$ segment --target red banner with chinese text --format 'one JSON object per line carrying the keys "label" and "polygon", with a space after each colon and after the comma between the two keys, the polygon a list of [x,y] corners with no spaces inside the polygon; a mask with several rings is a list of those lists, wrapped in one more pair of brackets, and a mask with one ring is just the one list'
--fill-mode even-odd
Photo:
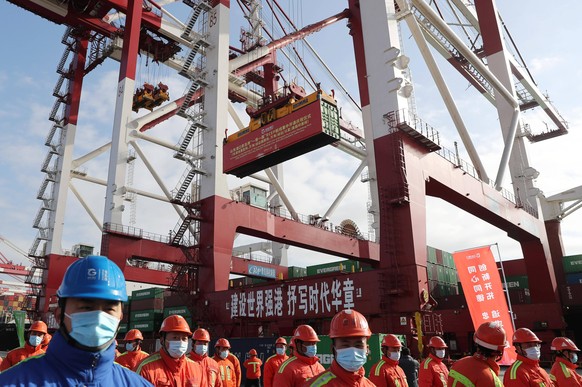
{"label": "red banner with chinese text", "polygon": [[475,330],[484,322],[497,322],[501,323],[506,333],[510,347],[506,348],[502,359],[499,363],[503,365],[510,365],[516,360],[516,354],[512,345],[513,327],[509,310],[496,263],[489,246],[474,249],[456,252],[453,255],[454,260]]}

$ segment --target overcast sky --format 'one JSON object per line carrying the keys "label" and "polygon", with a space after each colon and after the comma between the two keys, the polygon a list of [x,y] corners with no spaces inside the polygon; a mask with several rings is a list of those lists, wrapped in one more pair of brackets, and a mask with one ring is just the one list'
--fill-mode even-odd
{"label": "overcast sky", "polygon": [[[29,249],[36,234],[32,224],[40,205],[36,195],[43,178],[40,168],[47,151],[44,142],[51,125],[48,117],[54,101],[52,91],[58,77],[55,71],[64,49],[61,40],[64,29],[6,2],[0,2],[0,31],[7,41],[0,69],[0,90],[4,98],[0,108],[1,147],[0,166],[0,234],[25,250]],[[574,0],[560,2],[561,13],[541,0],[506,0],[497,2],[503,18],[541,90],[548,93],[556,108],[570,124],[570,135],[527,146],[531,165],[541,173],[535,184],[548,196],[582,184],[580,124],[582,120],[579,95],[582,82],[581,55],[577,45],[582,4]],[[337,150],[329,147],[290,162],[284,176],[288,193],[299,214],[324,213],[359,163]],[[428,245],[450,251],[497,243],[504,259],[520,258],[520,246],[500,231],[435,199],[429,199],[428,206]],[[110,60],[88,75],[85,81],[75,151],[76,158],[110,140],[119,63]],[[476,93],[468,88],[467,83],[441,62],[442,69],[449,76],[447,80],[490,175],[495,175],[501,154],[501,135],[496,120],[496,111],[483,99],[475,99]],[[442,103],[438,100],[434,84],[412,48],[410,52],[417,110],[421,117],[442,133],[445,147],[453,149],[453,141],[459,141]],[[356,78],[349,37],[343,21],[308,38],[330,67],[357,98]],[[100,232],[70,192],[63,247],[69,250],[75,243],[87,243],[99,246]],[[136,205],[136,226],[148,231],[165,235],[176,225],[176,216],[168,206],[160,206],[152,200],[139,198]],[[367,233],[367,186],[357,182],[331,220],[336,223],[348,218],[353,220]],[[348,2],[326,1],[293,2],[286,10],[303,26],[341,11]],[[137,83],[162,81],[170,86],[170,95],[176,98],[184,92],[185,82],[170,70],[158,67],[141,58]],[[169,152],[143,143],[144,150],[172,190],[185,168],[175,160]],[[563,243],[567,255],[582,253],[582,213],[575,213],[562,222]],[[94,208],[94,213],[102,219],[104,188],[73,180],[74,185]],[[185,127],[184,119],[174,118],[147,133],[176,142]],[[138,160],[134,178],[135,187],[161,193]],[[85,167],[92,176],[106,179],[107,153]],[[293,248],[290,252],[290,265],[302,266],[313,264],[313,254]],[[358,123],[359,119],[344,96],[338,95],[344,116]],[[0,242],[0,252],[17,262],[25,259]],[[318,78],[325,90],[339,89],[317,68]],[[230,43],[237,45],[239,26],[231,26],[234,36]],[[298,44],[298,50],[310,60],[308,50]],[[231,178],[231,189],[241,184],[242,180]],[[287,79],[299,79],[299,73],[291,71]],[[402,36],[405,46],[412,43],[411,36]],[[286,70],[292,66],[280,56]]]}

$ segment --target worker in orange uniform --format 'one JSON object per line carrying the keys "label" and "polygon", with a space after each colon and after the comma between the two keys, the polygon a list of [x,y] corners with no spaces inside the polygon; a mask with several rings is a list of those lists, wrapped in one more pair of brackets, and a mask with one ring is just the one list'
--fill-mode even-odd
{"label": "worker in orange uniform", "polygon": [[542,341],[530,330],[526,328],[519,328],[514,332],[513,339],[513,344],[516,348],[517,358],[515,362],[506,370],[503,382],[506,387],[530,386],[553,386],[550,378],[546,371],[540,367],[539,362],[541,351],[541,345]]}
{"label": "worker in orange uniform", "polygon": [[125,343],[126,351],[117,357],[116,360],[117,363],[130,369],[134,371],[142,360],[149,356],[148,353],[141,350],[141,344],[144,339],[142,333],[137,329],[130,329],[126,334],[124,338]]}
{"label": "worker in orange uniform", "polygon": [[369,351],[368,340],[372,334],[367,321],[365,317],[357,311],[348,309],[340,312],[335,315],[331,322],[329,336],[332,341],[332,351],[334,358],[329,369],[316,376],[308,381],[305,386],[319,387],[324,386],[335,387],[351,386],[356,387],[372,387],[376,385],[365,377],[365,370],[363,367],[366,362]]}
{"label": "worker in orange uniform", "polygon": [[477,349],[473,356],[467,356],[457,361],[452,367],[449,373],[448,386],[498,387],[503,385],[501,381],[498,377],[500,368],[496,361],[500,360],[507,345],[505,329],[497,322],[487,322],[480,325],[474,335],[474,339]]}
{"label": "worker in orange uniform", "polygon": [[245,387],[261,387],[260,379],[261,375],[261,371],[262,361],[257,356],[257,352],[254,348],[249,351],[249,357],[243,364],[246,370],[246,380]]}
{"label": "worker in orange uniform", "polygon": [[300,325],[295,330],[292,340],[294,346],[293,351],[293,356],[288,359],[280,365],[279,369],[273,381],[273,385],[279,387],[297,387],[301,386],[308,380],[326,370],[319,362],[319,358],[316,356],[317,352],[317,343],[320,341],[314,329],[308,325]]}
{"label": "worker in orange uniform", "polygon": [[217,361],[218,367],[218,377],[219,377],[223,387],[236,387],[236,377],[233,364],[228,358],[230,351],[231,346],[228,340],[224,338],[220,338],[215,345],[215,350],[213,360]]}
{"label": "worker in orange uniform", "polygon": [[204,385],[210,387],[221,387],[222,383],[219,376],[219,370],[217,362],[215,360],[208,356],[208,347],[210,340],[210,334],[206,329],[198,328],[193,335],[192,351],[189,356],[190,358],[201,366],[205,373]]}
{"label": "worker in orange uniform", "polygon": [[50,333],[46,333],[43,337],[41,344],[42,349],[46,351],[46,349],[48,346],[52,338],[52,336]]}
{"label": "worker in orange uniform", "polygon": [[238,358],[231,352],[229,350],[229,353],[227,359],[232,363],[234,367],[235,379],[235,387],[239,387],[241,386],[242,378],[242,374],[240,362]]}
{"label": "worker in orange uniform", "polygon": [[421,363],[418,386],[421,387],[427,387],[431,386],[446,387],[449,373],[448,369],[443,362],[448,347],[442,338],[438,336],[433,336],[429,341],[428,347],[429,349],[429,356]]}
{"label": "worker in orange uniform", "polygon": [[136,372],[149,381],[157,387],[166,386],[178,387],[183,386],[203,386],[202,382],[205,376],[201,366],[186,356],[190,337],[192,333],[188,324],[182,316],[178,315],[172,315],[164,319],[160,328],[160,343],[162,347],[159,352],[154,353],[142,361],[137,367]]}
{"label": "worker in orange uniform", "polygon": [[381,346],[382,357],[380,361],[373,365],[370,370],[369,379],[376,385],[380,387],[408,387],[406,376],[402,368],[397,365],[400,358],[402,345],[398,337],[392,334],[388,334],[383,339]]}
{"label": "worker in orange uniform", "polygon": [[287,346],[287,342],[284,337],[279,337],[276,341],[275,345],[275,349],[276,353],[267,359],[264,366],[263,381],[264,387],[272,387],[274,377],[278,370],[280,365],[290,357],[286,353]]}
{"label": "worker in orange uniform", "polygon": [[555,356],[555,361],[551,369],[550,374],[551,379],[557,387],[573,386],[582,386],[582,377],[576,371],[578,359],[578,352],[580,351],[573,341],[565,337],[556,337],[551,344],[551,349]]}
{"label": "worker in orange uniform", "polygon": [[46,324],[42,321],[36,321],[30,325],[27,335],[28,337],[24,347],[19,347],[8,352],[5,358],[0,365],[0,371],[3,371],[17,364],[21,361],[27,358],[45,353],[45,351],[42,347],[42,341],[45,335],[48,333]]}

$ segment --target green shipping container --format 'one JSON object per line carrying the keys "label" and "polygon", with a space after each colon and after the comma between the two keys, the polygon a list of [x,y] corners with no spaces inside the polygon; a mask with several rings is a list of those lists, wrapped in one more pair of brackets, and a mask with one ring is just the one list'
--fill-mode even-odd
{"label": "green shipping container", "polygon": [[165,308],[163,312],[163,317],[165,318],[171,315],[180,315],[184,317],[191,317],[191,314],[189,309],[185,306],[175,306],[177,307],[173,307]]}
{"label": "green shipping container", "polygon": [[333,262],[324,264],[309,266],[306,269],[307,275],[309,276],[321,274],[340,272],[359,272],[359,262],[351,260],[345,260],[343,261]]}
{"label": "green shipping container", "polygon": [[154,321],[151,320],[147,321],[139,321],[131,322],[130,325],[130,329],[137,329],[141,331],[142,332],[151,332],[158,331],[161,324],[161,322],[159,321]]}
{"label": "green shipping container", "polygon": [[305,277],[307,274],[307,269],[302,267],[291,266],[289,267],[288,268],[288,277],[291,278],[298,278]]}
{"label": "green shipping container", "polygon": [[582,255],[574,255],[572,256],[564,256],[562,259],[563,267],[565,272],[568,273],[575,273],[582,272]]}
{"label": "green shipping container", "polygon": [[437,262],[436,253],[436,249],[430,246],[427,246],[427,261],[431,263],[435,263]]}
{"label": "green shipping container", "polygon": [[154,320],[161,320],[163,316],[163,313],[157,312],[153,309],[148,310],[132,311],[130,314],[130,320],[131,322],[135,321]]}
{"label": "green shipping container", "polygon": [[438,277],[437,271],[437,267],[435,264],[428,262],[427,265],[427,275],[429,280],[433,280],[436,281]]}
{"label": "green shipping container", "polygon": [[132,292],[132,300],[138,300],[156,298],[163,298],[165,289],[163,288],[147,288],[149,289],[144,289],[136,290]]}
{"label": "green shipping container", "polygon": [[443,283],[445,283],[446,282],[445,277],[445,268],[442,266],[437,266],[437,278],[438,282]]}
{"label": "green shipping container", "polygon": [[128,330],[128,325],[127,323],[123,323],[119,325],[119,333],[126,333]]}
{"label": "green shipping container", "polygon": [[[514,289],[529,289],[529,285],[528,278],[527,276],[507,276],[506,279],[507,287],[509,290]],[[502,284],[504,287],[505,289],[505,284]]]}

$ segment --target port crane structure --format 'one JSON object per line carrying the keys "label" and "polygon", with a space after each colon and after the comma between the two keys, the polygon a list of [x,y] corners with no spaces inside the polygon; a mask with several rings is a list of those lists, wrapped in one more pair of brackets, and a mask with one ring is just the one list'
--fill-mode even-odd
{"label": "port crane structure", "polygon": [[[391,331],[398,323],[384,317],[419,312],[426,304],[426,196],[438,197],[496,226],[521,244],[530,279],[532,300],[560,314],[556,279],[563,254],[559,227],[561,218],[580,205],[579,189],[546,199],[533,184],[539,172],[529,165],[525,143],[546,140],[568,133],[567,125],[521,63],[510,54],[504,36],[505,32],[494,0],[478,1],[474,6],[462,0],[435,1],[415,0],[377,1],[347,0],[345,6],[321,21],[275,36],[263,32],[259,1],[238,0],[250,27],[243,32],[242,48],[231,47],[231,2],[227,0],[142,1],[126,0],[8,0],[14,4],[67,28],[62,40],[66,50],[57,69],[60,78],[54,90],[55,101],[46,142],[48,153],[41,169],[46,176],[37,196],[42,203],[33,225],[39,231],[29,253],[35,262],[27,281],[38,290],[37,312],[46,313],[66,267],[74,258],[63,254],[61,243],[66,220],[65,203],[70,192],[77,197],[102,234],[101,252],[121,266],[128,280],[169,286],[189,296],[201,322],[213,320],[228,325],[218,314],[225,306],[219,293],[228,290],[230,273],[248,274],[254,261],[233,256],[234,240],[241,233],[272,242],[273,260],[261,263],[286,279],[284,248],[286,244],[373,264],[373,288],[357,308],[372,317],[371,324],[378,331]],[[234,106],[243,102],[253,111],[280,107],[309,93],[294,88],[277,62],[284,49],[338,21],[346,22],[352,39],[359,100],[347,96],[361,113],[362,130],[340,118],[341,138],[332,145],[358,160],[358,165],[332,205],[319,216],[302,217],[284,191],[283,174],[285,163],[264,166],[264,171],[250,176],[270,186],[267,209],[253,207],[232,198],[223,168],[223,145],[229,114],[240,130],[246,127]],[[114,121],[110,142],[74,159],[81,91],[94,68],[110,59],[120,61]],[[443,58],[497,111],[502,147],[496,172],[486,169],[438,63]],[[402,42],[402,27],[408,30],[455,126],[469,161],[442,145],[438,131],[423,120],[414,107],[414,88]],[[136,116],[135,111],[148,103],[142,98],[136,107],[136,71],[140,54],[179,73],[189,85],[184,94],[168,101],[151,97],[150,113]],[[369,185],[370,199],[367,207],[370,230],[368,238],[353,227],[326,227],[338,204],[358,179]],[[167,235],[158,235],[129,223],[126,213],[136,195],[166,203],[177,224]],[[142,143],[153,144],[171,153],[185,171],[179,181],[167,183],[145,153]],[[103,216],[96,214],[71,183],[77,179],[106,187]],[[141,161],[164,194],[137,189],[128,183],[136,157]],[[186,127],[181,137],[172,143],[155,137],[156,126],[174,116],[182,117]],[[545,132],[524,123],[522,112],[533,109],[539,110],[552,125]],[[107,152],[110,156],[105,179],[99,179],[82,166]],[[187,16],[181,19],[168,10],[174,6]],[[232,323],[243,333],[243,322]],[[453,9],[451,20],[443,8]],[[510,181],[512,193],[502,186]],[[277,1],[266,2],[276,8]]]}

